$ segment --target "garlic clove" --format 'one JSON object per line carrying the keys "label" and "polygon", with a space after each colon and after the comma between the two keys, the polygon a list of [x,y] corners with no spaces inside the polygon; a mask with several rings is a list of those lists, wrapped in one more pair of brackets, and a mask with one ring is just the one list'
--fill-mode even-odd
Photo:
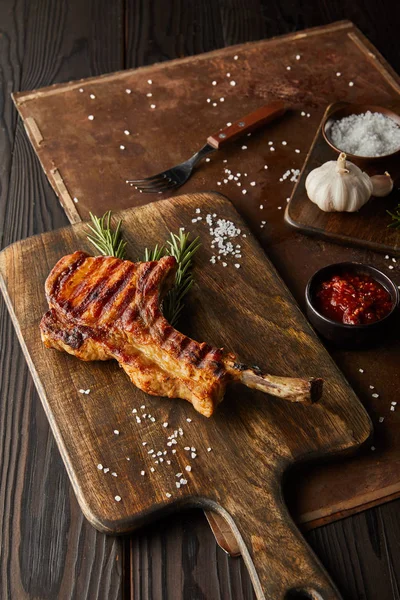
{"label": "garlic clove", "polygon": [[385,174],[375,175],[370,178],[372,182],[373,186],[372,195],[376,197],[382,197],[386,196],[392,192],[393,188],[393,181],[389,173],[385,172]]}

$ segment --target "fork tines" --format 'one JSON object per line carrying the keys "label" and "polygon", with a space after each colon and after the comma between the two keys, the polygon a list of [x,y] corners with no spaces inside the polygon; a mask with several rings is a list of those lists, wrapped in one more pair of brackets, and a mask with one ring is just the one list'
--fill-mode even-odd
{"label": "fork tines", "polygon": [[168,190],[172,189],[178,185],[179,185],[177,181],[171,177],[168,172],[163,172],[147,178],[134,180],[126,180],[126,182],[137,189],[141,192],[146,193],[161,193]]}

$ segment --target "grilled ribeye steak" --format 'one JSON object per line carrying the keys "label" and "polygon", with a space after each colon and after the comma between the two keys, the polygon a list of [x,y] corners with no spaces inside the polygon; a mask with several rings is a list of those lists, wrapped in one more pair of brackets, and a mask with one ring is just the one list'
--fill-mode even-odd
{"label": "grilled ribeye steak", "polygon": [[47,278],[45,288],[49,309],[40,323],[42,340],[47,347],[63,350],[85,361],[116,359],[137,387],[152,395],[187,399],[202,415],[211,416],[216,406],[223,398],[227,383],[233,380],[239,380],[246,385],[292,401],[313,402],[321,394],[322,381],[318,379],[301,379],[269,376],[236,362],[234,355],[204,343],[196,342],[173,328],[161,313],[161,300],[173,283],[176,270],[176,260],[172,257],[165,257],[157,261],[134,263],[112,257],[92,257],[84,252],[78,251],[59,260]]}

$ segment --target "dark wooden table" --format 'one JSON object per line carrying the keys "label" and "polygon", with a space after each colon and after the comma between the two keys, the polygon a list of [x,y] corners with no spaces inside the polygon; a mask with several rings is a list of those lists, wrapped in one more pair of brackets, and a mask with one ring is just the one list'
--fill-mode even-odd
{"label": "dark wooden table", "polygon": [[[397,44],[400,21],[400,6],[388,1],[358,0],[338,3],[254,0],[73,0],[2,0],[0,7],[0,150],[0,230],[2,247],[26,236],[67,224],[67,220],[40,167],[12,105],[11,92],[199,53],[228,45],[274,36],[346,18],[355,22],[399,72],[400,60]],[[136,600],[246,600],[255,597],[242,559],[230,559],[217,546],[201,511],[192,511],[152,525],[128,538],[113,538],[97,533],[85,520],[80,512],[3,302],[0,304],[0,599],[95,599],[132,598]],[[400,501],[397,500],[307,533],[308,540],[348,600],[391,600],[400,598]],[[280,233],[280,224],[275,232],[260,239],[296,297],[301,298],[303,256],[322,253],[328,258],[345,256],[345,249],[303,238],[292,247]],[[346,354],[336,353],[335,358],[357,390],[357,386],[346,368]],[[357,250],[351,256],[363,256]]]}

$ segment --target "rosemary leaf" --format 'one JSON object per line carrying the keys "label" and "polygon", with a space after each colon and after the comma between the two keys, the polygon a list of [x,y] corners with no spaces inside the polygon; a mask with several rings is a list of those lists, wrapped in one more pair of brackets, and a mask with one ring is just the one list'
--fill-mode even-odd
{"label": "rosemary leaf", "polygon": [[161,245],[159,248],[158,243],[153,250],[149,250],[148,248],[145,249],[144,260],[147,261],[153,261],[160,260],[161,257],[165,255],[165,246]]}

